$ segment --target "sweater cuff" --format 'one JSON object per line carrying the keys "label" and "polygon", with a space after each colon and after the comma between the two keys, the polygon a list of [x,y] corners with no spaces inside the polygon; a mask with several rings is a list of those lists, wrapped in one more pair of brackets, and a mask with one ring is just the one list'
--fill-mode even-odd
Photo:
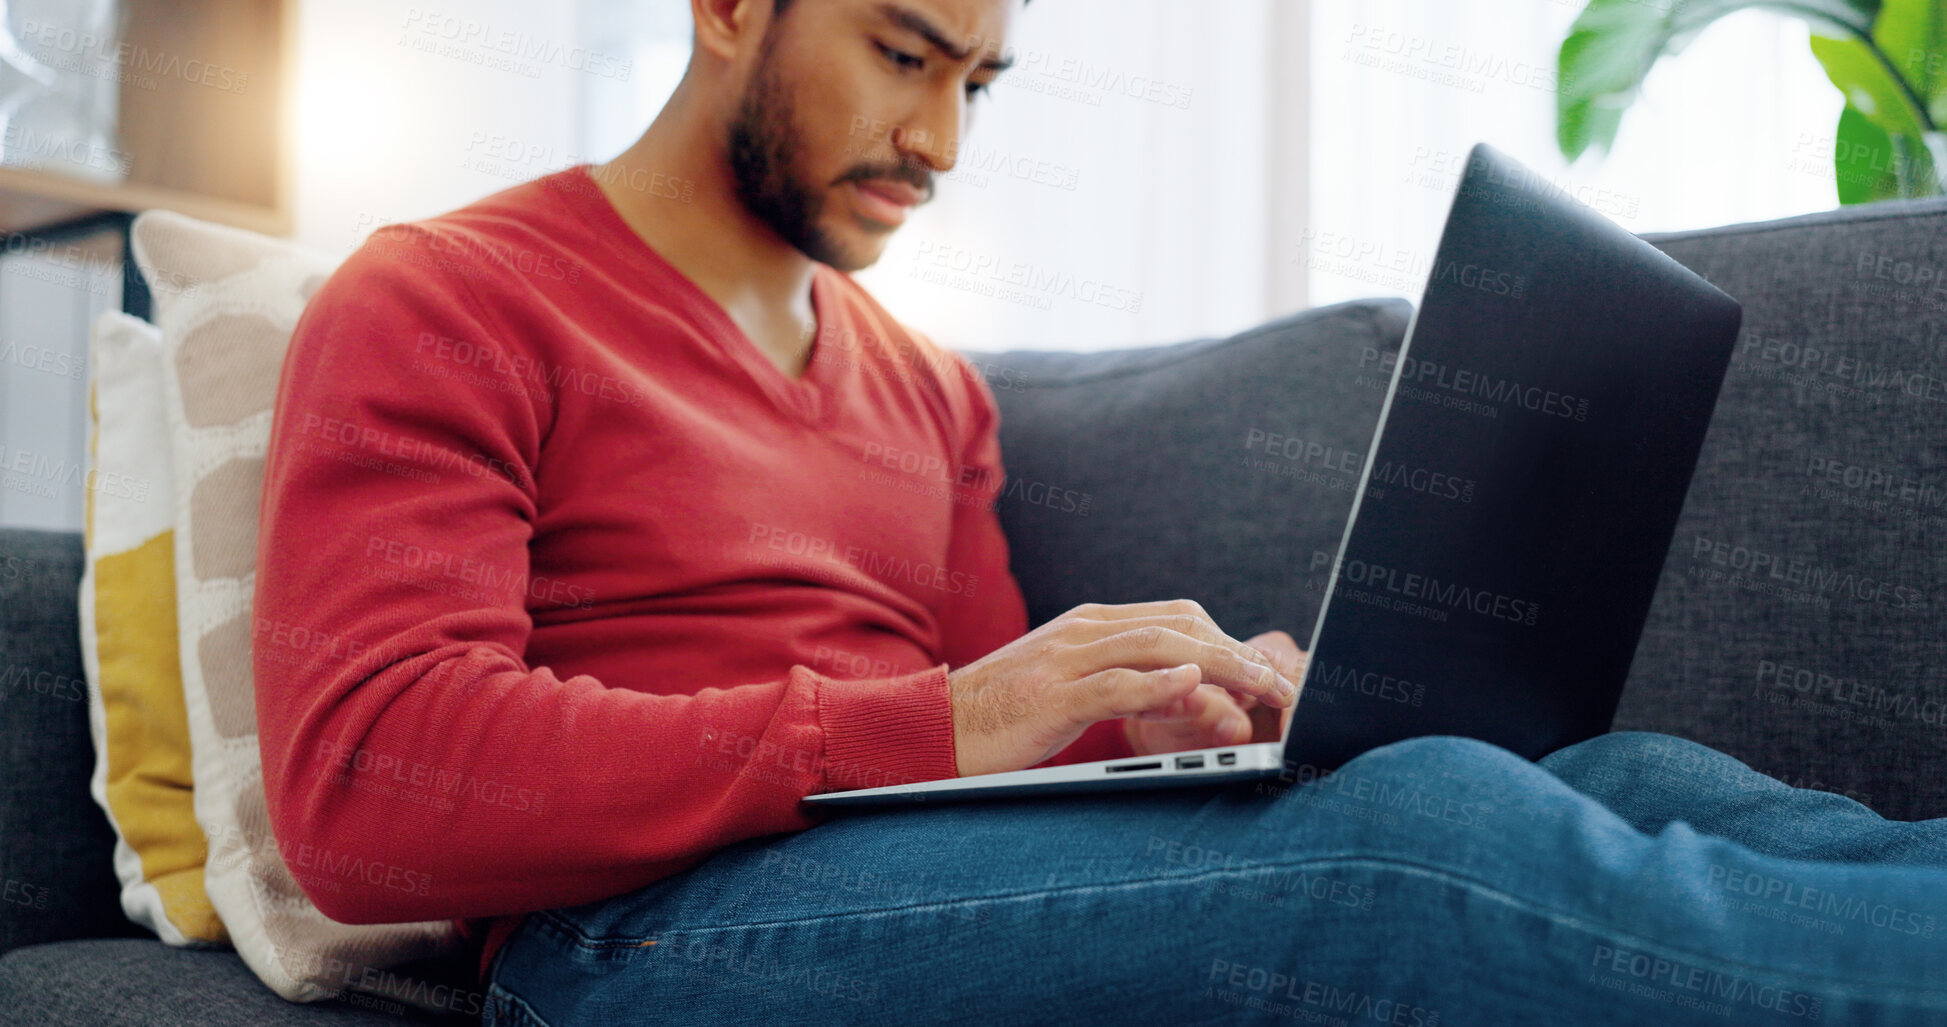
{"label": "sweater cuff", "polygon": [[889,678],[842,680],[816,674],[818,714],[824,735],[826,787],[830,790],[876,787],[958,777],[951,696],[946,663],[913,673]]}

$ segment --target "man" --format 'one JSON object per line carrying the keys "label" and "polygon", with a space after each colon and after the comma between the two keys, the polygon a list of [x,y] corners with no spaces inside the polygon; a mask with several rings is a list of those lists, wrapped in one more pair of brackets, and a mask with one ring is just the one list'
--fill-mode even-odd
{"label": "man", "polygon": [[[1647,882],[1664,866],[1688,881],[1770,874],[1882,901],[1943,878],[1923,869],[1779,869],[1795,851],[1858,861],[1947,836],[1943,825],[1891,825],[1816,794],[1785,789],[1710,751],[1659,736],[1609,736],[1531,764],[1479,743],[1424,739],[1368,753],[1327,782],[892,811],[822,824],[797,801],[813,792],[1239,742],[1275,732],[1293,706],[1304,655],[1282,630],[1236,641],[1187,600],[1077,608],[1030,632],[991,503],[1003,480],[993,397],[964,361],[899,325],[851,280],[953,162],[977,95],[1003,68],[1015,0],[692,0],[696,42],[686,78],[638,143],[609,163],[557,172],[440,217],[378,231],[312,298],[285,362],[266,473],[256,614],[327,639],[301,664],[261,658],[257,704],[270,816],[277,835],[412,872],[412,889],[356,879],[310,895],[325,914],[353,924],[453,918],[478,941],[490,1023],[1054,1021],[1163,1022],[1346,1015],[1389,1023],[1508,1022],[1544,1009],[1562,1023],[1676,1007],[1654,988],[1731,976],[1770,1003],[1860,1016],[1947,1003],[1939,971],[1913,937],[1870,937],[1845,960],[1766,921],[1747,926]],[[859,473],[890,447],[949,474],[882,485]],[[1669,828],[1679,813],[1748,847]]]}

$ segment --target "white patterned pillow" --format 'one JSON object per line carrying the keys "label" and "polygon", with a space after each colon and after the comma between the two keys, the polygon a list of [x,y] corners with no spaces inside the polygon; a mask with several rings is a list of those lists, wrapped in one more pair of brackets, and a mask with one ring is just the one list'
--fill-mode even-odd
{"label": "white patterned pillow", "polygon": [[286,241],[154,209],[140,214],[132,226],[133,255],[147,280],[171,283],[155,293],[155,320],[164,338],[164,401],[172,442],[180,651],[192,746],[196,815],[210,841],[205,888],[241,956],[262,981],[287,1000],[307,1002],[335,996],[350,983],[347,967],[385,967],[454,951],[460,943],[453,921],[354,926],[332,921],[314,906],[286,864],[271,833],[258,742],[252,674],[252,603],[264,461],[283,359],[299,315],[337,261]]}

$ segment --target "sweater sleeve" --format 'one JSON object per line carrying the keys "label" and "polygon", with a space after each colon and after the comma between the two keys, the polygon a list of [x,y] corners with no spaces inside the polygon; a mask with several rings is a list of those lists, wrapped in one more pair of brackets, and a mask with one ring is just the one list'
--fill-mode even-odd
{"label": "sweater sleeve", "polygon": [[264,473],[253,616],[255,703],[270,828],[288,864],[358,868],[358,873],[296,874],[317,908],[340,923],[391,923],[498,916],[593,901],[625,892],[691,866],[738,839],[801,829],[818,821],[801,796],[834,789],[953,777],[956,769],[945,664],[884,679],[837,680],[797,665],[783,678],[667,696],[523,662],[533,622],[526,602],[562,585],[530,573],[528,546],[540,504],[535,475],[557,402],[574,402],[568,390],[504,386],[515,380],[429,357],[428,339],[535,358],[475,300],[477,267],[449,258],[467,246],[437,239],[452,227],[397,224],[374,234],[315,294],[297,325],[281,373]]}
{"label": "sweater sleeve", "polygon": [[[971,600],[954,596],[942,626],[947,663],[956,669],[1027,633],[1025,601],[1009,566],[1009,550],[994,504],[1004,485],[1005,470],[999,443],[999,410],[990,388],[970,363],[956,353],[952,356],[966,387],[968,413],[955,496],[951,555],[952,565],[976,576],[982,587]],[[1036,766],[1081,763],[1133,755],[1119,718],[1093,723],[1077,740]]]}

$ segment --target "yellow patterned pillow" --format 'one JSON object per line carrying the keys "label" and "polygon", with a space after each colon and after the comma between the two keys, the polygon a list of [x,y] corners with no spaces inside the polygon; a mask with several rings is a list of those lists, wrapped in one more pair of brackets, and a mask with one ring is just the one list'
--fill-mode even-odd
{"label": "yellow patterned pillow", "polygon": [[194,813],[191,746],[179,653],[170,440],[165,412],[161,334],[146,321],[109,311],[92,325],[89,412],[89,461],[84,518],[85,564],[78,603],[96,761],[90,788],[117,834],[113,859],[125,914],[172,946],[203,947],[229,944],[225,926],[207,898],[203,879],[208,843]]}

